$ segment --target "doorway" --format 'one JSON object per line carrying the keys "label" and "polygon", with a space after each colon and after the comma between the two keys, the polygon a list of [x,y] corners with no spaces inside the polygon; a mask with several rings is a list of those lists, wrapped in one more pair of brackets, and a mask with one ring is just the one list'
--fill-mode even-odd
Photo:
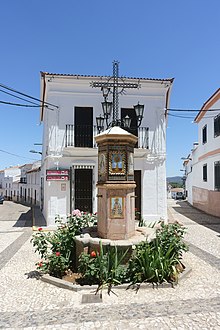
{"label": "doorway", "polygon": [[93,179],[92,181],[93,174],[92,169],[75,169],[74,178],[76,179],[74,180],[75,186],[75,209],[79,209],[81,211],[93,213],[92,212],[93,207],[92,202],[93,193],[92,189],[92,185]]}
{"label": "doorway", "polygon": [[136,184],[135,193],[136,198],[135,199],[135,208],[138,213],[136,217],[139,221],[141,219],[141,215],[142,211],[141,206],[142,202],[141,197],[141,190],[142,192],[141,185],[141,170],[135,170],[134,173],[134,179]]}

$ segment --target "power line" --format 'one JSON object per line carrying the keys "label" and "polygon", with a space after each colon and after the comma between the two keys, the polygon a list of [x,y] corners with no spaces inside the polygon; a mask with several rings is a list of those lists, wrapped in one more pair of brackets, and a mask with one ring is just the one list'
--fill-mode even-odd
{"label": "power line", "polygon": [[23,98],[13,94],[5,91],[1,89],[0,88],[0,92],[2,92],[6,94],[16,98],[22,100],[26,102],[28,102],[32,104],[37,105],[36,103],[29,100],[27,100]]}
{"label": "power line", "polygon": [[0,103],[10,105],[16,106],[27,107],[38,107],[38,108],[42,106],[38,105],[36,105],[22,104],[9,102],[3,101],[0,100]]}
{"label": "power line", "polygon": [[206,112],[219,111],[220,109],[210,109],[206,110],[196,109],[179,109],[169,108],[164,110],[166,110],[166,111],[181,112]]}
{"label": "power line", "polygon": [[[188,119],[195,119],[195,116],[190,116],[176,115],[169,113],[166,114],[166,115],[179,118]],[[204,118],[213,118],[217,117],[214,115],[212,116],[207,116]]]}
{"label": "power line", "polygon": [[177,117],[178,118],[189,119],[193,119],[196,117],[192,116],[186,116],[176,115],[169,113],[167,113],[168,116]]}
{"label": "power line", "polygon": [[8,152],[4,150],[0,149],[0,153],[1,152],[14,156],[21,158],[32,160],[38,160],[36,159],[30,158],[22,156],[12,153]]}
{"label": "power line", "polygon": [[36,98],[24,93],[18,91],[12,88],[7,86],[0,83],[0,87],[2,87],[3,88],[11,91],[18,94],[29,98],[42,103],[45,104],[47,104],[54,107],[59,108],[58,106],[48,102],[46,102]]}

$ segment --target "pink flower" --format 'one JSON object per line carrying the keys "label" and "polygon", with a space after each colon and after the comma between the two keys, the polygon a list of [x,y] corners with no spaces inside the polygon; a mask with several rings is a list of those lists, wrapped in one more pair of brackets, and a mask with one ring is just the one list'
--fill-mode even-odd
{"label": "pink flower", "polygon": [[80,210],[78,209],[74,209],[76,210],[73,210],[72,214],[73,216],[77,216],[81,217],[82,215]]}
{"label": "pink flower", "polygon": [[57,257],[60,256],[60,252],[56,252],[56,255]]}
{"label": "pink flower", "polygon": [[40,227],[39,226],[38,231],[42,231],[43,229],[44,228]]}

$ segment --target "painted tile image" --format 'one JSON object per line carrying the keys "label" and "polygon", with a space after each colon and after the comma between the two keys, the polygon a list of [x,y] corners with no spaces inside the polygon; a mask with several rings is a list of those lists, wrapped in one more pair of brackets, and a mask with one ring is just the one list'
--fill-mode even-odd
{"label": "painted tile image", "polygon": [[110,204],[111,202],[110,208],[111,206],[111,213],[110,213],[112,218],[123,218],[124,216],[123,204],[124,200],[123,202],[123,197],[111,197]]}

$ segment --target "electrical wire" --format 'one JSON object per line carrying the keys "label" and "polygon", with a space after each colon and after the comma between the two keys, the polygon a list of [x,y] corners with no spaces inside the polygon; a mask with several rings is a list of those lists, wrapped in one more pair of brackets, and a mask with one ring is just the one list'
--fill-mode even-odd
{"label": "electrical wire", "polygon": [[181,112],[210,112],[219,111],[220,109],[210,109],[206,110],[196,109],[180,109],[168,108],[164,110],[166,110],[166,111]]}
{"label": "electrical wire", "polygon": [[36,159],[30,158],[22,156],[12,153],[8,152],[4,150],[0,149],[0,153],[1,152],[14,156],[21,158],[32,160],[38,160]]}
{"label": "electrical wire", "polygon": [[[169,113],[166,114],[166,115],[179,118],[188,119],[195,119],[195,116],[188,116],[176,115]],[[205,117],[206,119],[210,118],[214,118],[217,116],[215,115],[211,116],[207,116]]]}
{"label": "electrical wire", "polygon": [[3,101],[0,100],[0,103],[10,105],[16,106],[27,107],[38,107],[38,108],[42,106],[38,105],[36,105],[22,104],[9,102]]}
{"label": "electrical wire", "polygon": [[0,92],[2,92],[6,94],[16,98],[24,101],[35,105],[39,105],[38,104],[29,100],[27,100],[23,98],[13,94],[5,91],[1,89],[0,88]]}
{"label": "electrical wire", "polygon": [[196,117],[192,116],[186,116],[176,115],[168,113],[166,115],[179,118],[189,119],[193,119]]}
{"label": "electrical wire", "polygon": [[32,99],[41,103],[49,105],[54,107],[59,108],[58,106],[48,102],[46,102],[36,98],[24,93],[18,91],[12,88],[7,86],[0,83],[0,87],[4,88],[5,89],[9,90],[13,92],[26,97]]}

